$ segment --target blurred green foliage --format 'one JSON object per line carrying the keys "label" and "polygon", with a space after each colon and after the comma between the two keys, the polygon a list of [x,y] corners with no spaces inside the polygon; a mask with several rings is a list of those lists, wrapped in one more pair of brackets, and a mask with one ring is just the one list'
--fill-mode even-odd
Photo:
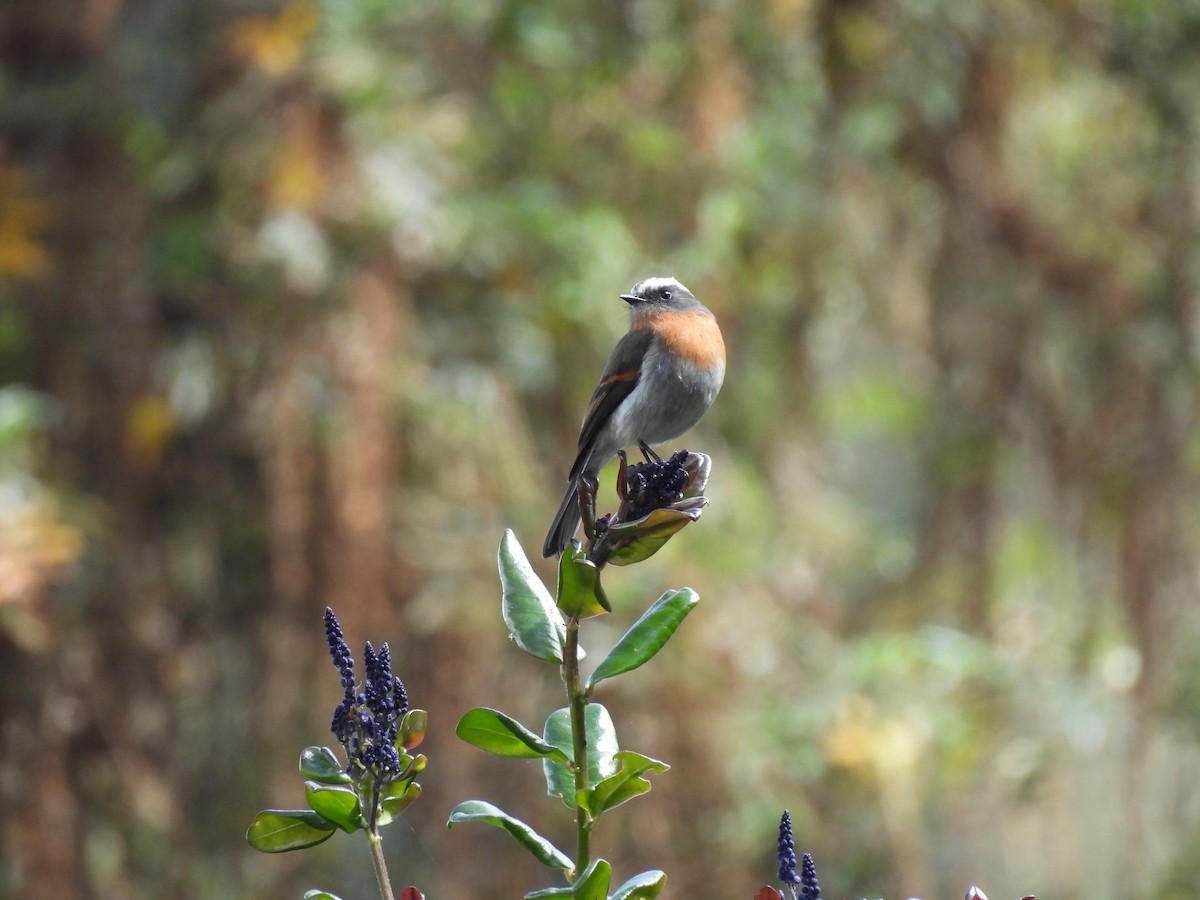
{"label": "blurred green foliage", "polygon": [[[324,740],[321,608],[334,604],[351,630],[387,638],[415,702],[446,723],[470,707],[528,695],[521,718],[554,702],[495,629],[494,541],[507,525],[526,540],[545,529],[597,371],[626,323],[617,294],[647,274],[675,273],[719,316],[731,354],[725,389],[707,419],[682,442],[714,457],[706,517],[643,566],[608,577],[615,642],[637,599],[686,583],[707,599],[655,673],[602,697],[629,742],[673,762],[645,809],[614,813],[614,877],[661,866],[677,896],[748,895],[772,872],[775,822],[785,805],[828,890],[839,895],[957,896],[972,882],[994,896],[1185,898],[1200,889],[1194,859],[1199,834],[1195,481],[1200,464],[1196,394],[1198,4],[1134,0],[629,2],[158,0],[9,0],[0,7],[0,738],[5,806],[25,813],[4,835],[0,894],[280,897],[306,883],[350,884],[370,867],[334,841],[304,855],[304,872],[252,854],[241,841],[252,811],[285,800],[295,746]],[[541,878],[470,829],[441,830],[447,808],[474,787],[547,834],[520,801],[530,787],[433,731],[427,747],[446,783],[429,780],[391,869],[433,897],[516,896]],[[503,880],[480,886],[460,860],[471,858]]]}

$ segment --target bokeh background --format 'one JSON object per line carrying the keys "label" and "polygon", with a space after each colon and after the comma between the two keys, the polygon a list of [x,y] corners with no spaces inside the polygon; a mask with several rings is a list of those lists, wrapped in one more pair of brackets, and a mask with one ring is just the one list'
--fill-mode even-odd
{"label": "bokeh background", "polygon": [[649,796],[614,813],[594,842],[622,879],[648,866],[667,870],[669,897],[747,898],[774,874],[775,823],[786,806],[830,896],[953,898],[977,882],[994,898],[1185,898],[1200,894],[1200,665],[1197,348],[1200,6],[1195,0],[695,0],[560,0],[3,0],[0,32],[0,895],[30,898],[294,898],[311,885],[362,898],[374,891],[364,842],[341,835],[314,851],[268,858],[247,848],[243,832],[260,807],[300,805],[299,748],[322,742],[340,690],[322,639],[321,609],[334,606],[352,644],[389,641],[414,703],[432,712],[424,796],[385,839],[396,886],[414,882],[436,900],[515,896],[553,881],[498,829],[443,826],[459,799],[489,798],[570,847],[568,815],[543,793],[537,764],[493,760],[455,741],[453,726],[470,705],[494,705],[536,726],[560,701],[555,673],[511,647],[499,617],[495,546],[508,525],[534,553],[555,505],[588,394],[628,315],[616,295],[645,275],[675,273],[719,315],[731,354],[726,387],[708,418],[680,444],[714,456],[710,510],[652,561],[606,576],[615,614],[589,624],[584,643],[602,650],[663,589],[690,584],[702,601],[660,659],[601,692],[626,746],[672,762]]}

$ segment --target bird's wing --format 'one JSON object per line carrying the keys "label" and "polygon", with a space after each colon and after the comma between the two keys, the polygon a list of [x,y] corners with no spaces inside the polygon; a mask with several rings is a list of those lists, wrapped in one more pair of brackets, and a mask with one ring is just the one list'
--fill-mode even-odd
{"label": "bird's wing", "polygon": [[588,407],[580,433],[577,456],[572,467],[570,478],[574,480],[580,474],[590,454],[594,440],[610,419],[617,407],[634,389],[638,383],[642,362],[654,337],[653,331],[647,328],[627,332],[614,348]]}

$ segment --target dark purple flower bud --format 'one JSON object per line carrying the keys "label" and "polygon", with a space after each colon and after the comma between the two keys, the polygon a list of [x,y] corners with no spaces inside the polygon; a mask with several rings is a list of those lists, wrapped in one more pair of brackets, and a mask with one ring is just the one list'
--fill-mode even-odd
{"label": "dark purple flower bud", "polygon": [[331,724],[331,730],[337,739],[339,743],[345,745],[350,735],[350,713],[351,705],[348,701],[344,700],[334,711]]}
{"label": "dark purple flower bud", "polygon": [[351,698],[354,684],[353,660],[336,617],[331,608],[326,607],[324,614],[324,620],[327,643],[335,666],[341,676],[341,682],[347,698]]}
{"label": "dark purple flower bud", "polygon": [[684,449],[671,456],[668,460],[643,462],[628,468],[626,496],[628,508],[622,517],[625,522],[642,518],[654,510],[671,506],[683,498],[683,491],[689,480],[689,472],[686,465],[691,455]]}
{"label": "dark purple flower bud", "polygon": [[409,706],[407,693],[404,685],[399,676],[393,676],[394,683],[393,688],[393,692],[395,699],[395,703],[396,711],[399,717],[403,717],[408,712]]}
{"label": "dark purple flower bud", "polygon": [[369,641],[364,644],[364,654],[363,652],[365,674],[363,687],[369,702],[371,698],[376,681],[376,672],[378,664],[376,655],[370,642]]}
{"label": "dark purple flower bud", "polygon": [[803,885],[799,896],[807,900],[819,900],[821,893],[812,856],[808,853],[804,853],[802,859],[800,883]]}
{"label": "dark purple flower bud", "polygon": [[390,647],[385,642],[381,647],[377,657],[377,665],[374,674],[374,681],[373,685],[376,696],[377,708],[375,714],[391,716],[394,712],[394,700],[392,693],[394,683],[391,668]]}
{"label": "dark purple flower bud", "polygon": [[378,666],[377,673],[380,693],[389,693],[391,686],[391,665],[390,648],[386,641],[381,647],[378,656]]}
{"label": "dark purple flower bud", "polygon": [[794,851],[794,843],[792,833],[792,825],[789,812],[784,809],[779,824],[779,834],[777,843],[779,863],[779,880],[785,884],[796,884],[801,882],[801,878],[796,874],[797,858]]}

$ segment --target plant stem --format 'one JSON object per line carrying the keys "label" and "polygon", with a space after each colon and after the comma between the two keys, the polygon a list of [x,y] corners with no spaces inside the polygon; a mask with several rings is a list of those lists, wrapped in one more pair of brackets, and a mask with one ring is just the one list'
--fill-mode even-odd
{"label": "plant stem", "polygon": [[372,829],[366,832],[371,852],[372,859],[382,900],[394,900],[382,847],[382,840],[377,832]]}
{"label": "plant stem", "polygon": [[[605,530],[599,538],[591,544],[588,550],[586,558],[600,569],[606,564],[608,558],[611,554],[610,544],[611,542],[609,530]],[[615,519],[609,524],[615,524],[619,520]]]}
{"label": "plant stem", "polygon": [[[589,788],[589,774],[585,712],[586,699],[580,687],[579,674],[579,618],[573,615],[567,622],[563,664],[563,675],[568,698],[572,736],[575,788],[577,793]],[[582,806],[576,806],[577,845],[575,863],[576,876],[588,867],[590,852],[589,846],[592,823],[590,816]]]}

